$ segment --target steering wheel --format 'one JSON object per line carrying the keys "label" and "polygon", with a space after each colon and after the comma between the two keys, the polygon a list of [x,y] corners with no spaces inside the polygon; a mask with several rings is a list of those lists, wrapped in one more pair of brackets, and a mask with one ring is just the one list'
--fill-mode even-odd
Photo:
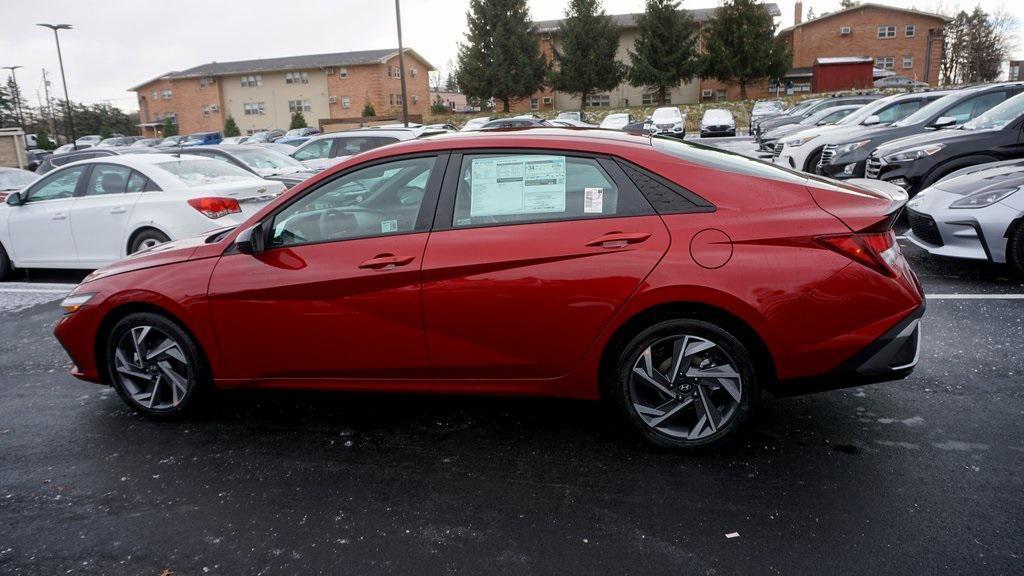
{"label": "steering wheel", "polygon": [[357,227],[357,223],[355,217],[351,214],[345,211],[333,208],[329,208],[321,212],[319,216],[318,223],[321,238],[326,239],[332,239],[345,236]]}

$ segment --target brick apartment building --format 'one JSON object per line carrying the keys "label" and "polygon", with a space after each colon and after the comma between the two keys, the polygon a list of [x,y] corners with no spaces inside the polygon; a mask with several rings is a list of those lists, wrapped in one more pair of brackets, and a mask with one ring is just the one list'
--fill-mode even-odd
{"label": "brick apartment building", "polygon": [[[397,48],[229,62],[212,62],[181,71],[168,73],[129,89],[137,93],[139,105],[140,131],[145,136],[159,135],[166,118],[170,117],[177,123],[180,133],[222,130],[228,115],[233,117],[243,134],[276,128],[287,129],[293,111],[302,111],[309,125],[315,125],[319,119],[359,117],[366,102],[371,103],[378,115],[400,112],[402,106],[401,83]],[[427,114],[430,104],[428,73],[434,68],[412,49],[406,48],[404,54],[409,113]]]}
{"label": "brick apartment building", "polygon": [[[810,91],[817,59],[859,58],[871,57],[878,75],[901,75],[917,81],[937,84],[942,56],[942,28],[949,18],[920,11],[867,3],[832,13],[804,22],[802,2],[795,4],[795,25],[778,32],[778,36],[788,43],[793,53],[792,68],[784,79],[797,91]],[[731,100],[739,98],[739,85],[727,85],[712,79],[700,79],[674,87],[670,92],[671,104],[689,104],[704,100]],[[654,104],[654,96],[624,83],[611,92],[590,96],[588,106],[620,107]],[[567,94],[546,89],[514,104],[516,110],[577,109],[580,102]],[[617,58],[626,64],[636,36],[636,13],[610,16],[621,29]],[[558,31],[562,20],[536,21],[533,26],[543,54],[551,61],[552,49],[559,46]],[[775,87],[763,82],[746,88],[749,99],[770,95]],[[689,10],[697,25],[703,27],[713,15],[715,9]],[[776,4],[766,2],[765,7],[774,18],[782,15]]]}

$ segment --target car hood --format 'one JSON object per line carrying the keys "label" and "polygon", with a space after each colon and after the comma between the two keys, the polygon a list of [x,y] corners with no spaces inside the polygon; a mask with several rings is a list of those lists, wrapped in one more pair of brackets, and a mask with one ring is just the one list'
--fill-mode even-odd
{"label": "car hood", "polygon": [[949,129],[947,130],[933,130],[892,140],[880,145],[876,149],[879,156],[884,156],[914,147],[937,143],[952,143],[977,139],[983,139],[993,134],[996,130],[975,130]]}
{"label": "car hood", "polygon": [[210,231],[200,236],[186,238],[161,244],[149,249],[138,252],[120,260],[98,269],[84,278],[83,283],[138,270],[168,265],[190,260],[198,248],[206,244],[207,239],[218,233],[223,232],[227,228],[218,228]]}
{"label": "car hood", "polygon": [[966,195],[971,193],[997,189],[1018,188],[1024,185],[1024,160],[1014,160],[984,165],[977,167],[971,167],[971,171],[964,173],[954,173],[953,177],[942,180],[933,186],[933,188],[959,195]]}

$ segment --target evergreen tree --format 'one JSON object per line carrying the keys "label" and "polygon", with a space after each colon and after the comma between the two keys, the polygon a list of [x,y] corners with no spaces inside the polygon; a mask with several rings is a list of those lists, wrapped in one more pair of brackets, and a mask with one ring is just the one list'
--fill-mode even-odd
{"label": "evergreen tree", "polygon": [[56,148],[56,144],[50,140],[46,132],[42,131],[38,131],[36,135],[36,145],[38,149],[45,150],[52,150]]}
{"label": "evergreen tree", "polygon": [[171,117],[167,117],[164,121],[162,128],[162,133],[163,137],[167,138],[166,137],[178,135],[178,126]]}
{"label": "evergreen tree", "polygon": [[106,139],[111,137],[112,133],[109,127],[105,124],[101,126],[99,133],[99,137],[102,139]]}
{"label": "evergreen tree", "polygon": [[840,5],[841,9],[847,9],[861,5],[860,2],[856,0],[841,0]]}
{"label": "evergreen tree", "polygon": [[470,8],[467,14],[468,30],[465,43],[460,42],[458,46],[458,68],[455,79],[462,92],[470,96],[482,99],[494,98],[502,102],[503,111],[508,112],[512,100],[531,96],[542,87],[547,67],[546,59],[540,53],[537,38],[531,34],[531,22],[526,0],[470,0]]}
{"label": "evergreen tree", "polygon": [[361,114],[362,117],[371,117],[376,116],[376,112],[374,107],[371,102],[367,101],[364,105]]}
{"label": "evergreen tree", "polygon": [[637,36],[634,42],[634,50],[630,52],[631,65],[627,77],[631,85],[637,87],[644,86],[656,93],[660,104],[667,104],[670,89],[695,77],[701,68],[697,52],[697,27],[687,12],[680,10],[676,0],[647,0],[644,13],[637,18]]}
{"label": "evergreen tree", "polygon": [[740,99],[747,99],[747,86],[767,78],[775,79],[783,76],[790,66],[791,55],[786,44],[775,39],[775,22],[764,5],[751,0],[726,0],[716,11],[705,29],[704,75],[726,83],[740,85]]}
{"label": "evergreen tree", "polygon": [[550,83],[554,89],[568,93],[579,98],[581,114],[585,108],[587,97],[592,94],[611,90],[619,85],[626,73],[625,65],[615,59],[619,41],[619,31],[617,26],[605,13],[598,0],[570,0],[560,31],[561,47],[553,53],[558,66],[549,73]]}
{"label": "evergreen tree", "polygon": [[969,14],[962,10],[945,28],[945,44],[944,57],[941,68],[944,83],[951,84],[988,82],[994,80],[999,76],[1003,63],[1006,59],[1012,43],[1012,24],[1006,16],[1002,14],[991,16],[978,6]]}
{"label": "evergreen tree", "polygon": [[223,132],[224,137],[231,137],[240,136],[240,131],[236,122],[231,115],[228,115],[224,125]]}
{"label": "evergreen tree", "polygon": [[436,115],[443,115],[448,113],[449,111],[447,104],[443,100],[440,95],[436,95],[432,103],[430,108],[431,114]]}
{"label": "evergreen tree", "polygon": [[293,129],[304,128],[309,127],[307,123],[302,112],[301,111],[297,111],[292,114],[289,129]]}

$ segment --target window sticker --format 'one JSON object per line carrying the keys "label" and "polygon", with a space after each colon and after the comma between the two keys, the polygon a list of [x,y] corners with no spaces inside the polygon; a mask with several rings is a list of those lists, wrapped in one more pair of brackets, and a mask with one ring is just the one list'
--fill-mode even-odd
{"label": "window sticker", "polygon": [[381,222],[381,233],[392,233],[398,230],[398,220],[385,220]]}
{"label": "window sticker", "polygon": [[564,212],[566,204],[566,177],[565,156],[530,155],[517,157],[483,158],[472,158],[471,177],[471,194],[470,217]]}
{"label": "window sticker", "polygon": [[585,188],[584,193],[584,213],[603,213],[603,188]]}

